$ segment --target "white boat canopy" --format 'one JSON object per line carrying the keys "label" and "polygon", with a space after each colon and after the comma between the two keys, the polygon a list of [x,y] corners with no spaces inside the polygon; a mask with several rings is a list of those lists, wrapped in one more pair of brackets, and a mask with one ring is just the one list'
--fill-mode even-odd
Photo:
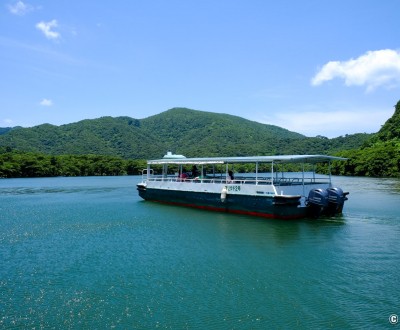
{"label": "white boat canopy", "polygon": [[147,164],[151,165],[156,164],[181,164],[179,165],[194,164],[198,165],[205,164],[221,164],[244,163],[309,163],[311,164],[327,162],[338,160],[347,160],[347,158],[338,157],[334,156],[320,155],[290,155],[268,156],[235,157],[221,157],[199,158],[186,158],[182,156],[177,158],[171,157],[172,158],[165,157],[161,159],[147,161]]}

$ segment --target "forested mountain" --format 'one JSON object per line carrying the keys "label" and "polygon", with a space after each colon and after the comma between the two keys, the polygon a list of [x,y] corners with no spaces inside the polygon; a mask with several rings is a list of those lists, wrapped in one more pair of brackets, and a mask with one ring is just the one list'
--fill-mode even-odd
{"label": "forested mountain", "polygon": [[381,142],[389,142],[387,141],[396,142],[400,142],[400,101],[396,104],[395,109],[395,111],[391,118],[389,118],[381,128],[377,134],[371,139],[370,144],[370,145]]}
{"label": "forested mountain", "polygon": [[126,158],[146,158],[146,150],[151,154],[163,148],[162,146],[158,146],[156,141],[137,126],[135,120],[127,117],[120,117],[116,118],[106,117],[92,120],[85,120],[75,123],[65,125],[57,126],[46,124],[41,125],[30,128],[18,128],[0,136],[0,146],[12,148],[12,149],[27,152],[39,152],[52,155],[71,154],[75,154],[79,155],[88,154],[108,155],[119,156]]}
{"label": "forested mountain", "polygon": [[126,159],[138,159],[157,158],[163,156],[168,150],[191,157],[212,156],[231,156],[315,153],[330,153],[341,150],[358,148],[369,138],[369,134],[358,134],[332,139],[321,137],[309,138],[302,135],[276,126],[263,124],[247,120],[236,116],[199,111],[182,108],[174,108],[159,114],[143,119],[135,119],[128,117],[105,117],[58,126],[45,124],[29,128],[15,128],[7,131],[0,135],[0,147],[25,152],[36,152],[52,155],[78,155],[91,154],[117,156]]}
{"label": "forested mountain", "polygon": [[0,130],[0,177],[5,177],[103,175],[138,174],[145,165],[144,159],[162,157],[166,151],[171,151],[191,157],[214,156],[231,156],[289,154],[334,154],[347,157],[348,161],[334,163],[332,169],[334,174],[369,176],[400,176],[400,100],[396,105],[394,114],[376,134],[357,134],[342,136],[331,139],[321,136],[310,138],[279,127],[257,123],[235,116],[198,111],[182,108],[175,108],[154,116],[139,120],[128,117],[104,117],[92,120],[85,120],[72,124],[57,126],[45,124],[30,128],[15,127]]}
{"label": "forested mountain", "polygon": [[8,132],[13,129],[12,127],[8,127],[4,128],[0,127],[0,135],[4,134]]}
{"label": "forested mountain", "polygon": [[378,133],[374,134],[370,139],[366,141],[361,148],[339,152],[341,156],[350,158],[346,163],[336,164],[336,171],[338,174],[381,177],[385,176],[390,177],[400,177],[400,101],[396,104],[394,114],[381,128]]}

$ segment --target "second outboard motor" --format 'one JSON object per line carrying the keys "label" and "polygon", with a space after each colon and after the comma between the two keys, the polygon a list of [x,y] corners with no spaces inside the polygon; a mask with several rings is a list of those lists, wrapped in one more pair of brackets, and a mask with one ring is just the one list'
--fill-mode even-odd
{"label": "second outboard motor", "polygon": [[344,203],[347,199],[347,197],[346,197],[348,193],[344,193],[342,189],[337,187],[333,187],[335,188],[329,188],[327,189],[329,202],[328,205],[327,212],[329,215],[333,215],[342,213]]}
{"label": "second outboard motor", "polygon": [[319,215],[325,211],[328,206],[329,203],[328,194],[327,190],[319,188],[320,189],[312,189],[309,193],[307,203],[309,214],[314,217],[318,217]]}

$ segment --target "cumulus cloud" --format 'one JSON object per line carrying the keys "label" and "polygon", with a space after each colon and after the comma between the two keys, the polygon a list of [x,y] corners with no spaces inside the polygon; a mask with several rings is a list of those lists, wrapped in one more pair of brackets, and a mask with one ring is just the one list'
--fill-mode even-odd
{"label": "cumulus cloud", "polygon": [[8,118],[4,119],[3,118],[3,123],[7,125],[9,125],[13,123],[13,120]]}
{"label": "cumulus cloud", "polygon": [[11,13],[15,15],[22,16],[33,10],[33,6],[32,6],[21,1],[19,1],[13,4],[10,4],[7,6],[10,12]]}
{"label": "cumulus cloud", "polygon": [[315,86],[320,85],[325,82],[337,78],[343,78],[346,86],[366,86],[367,91],[371,91],[381,86],[391,88],[400,86],[400,52],[395,50],[385,49],[384,50],[370,51],[355,59],[351,59],[347,61],[330,61],[323,66],[312,79],[311,83]]}
{"label": "cumulus cloud", "polygon": [[390,117],[394,112],[390,109],[354,109],[353,108],[338,110],[332,109],[325,111],[312,110],[297,112],[286,112],[278,113],[263,121],[269,124],[273,124],[308,136],[314,136],[319,135],[326,136],[330,138],[346,134],[363,133],[374,133],[378,131],[386,119]]}
{"label": "cumulus cloud", "polygon": [[53,101],[49,99],[48,99],[45,98],[41,100],[39,104],[42,106],[46,106],[49,107],[53,105]]}
{"label": "cumulus cloud", "polygon": [[53,28],[56,28],[58,25],[57,20],[54,19],[53,21],[47,22],[42,21],[36,24],[36,28],[41,31],[42,31],[46,38],[54,40],[58,39],[61,36],[59,32],[54,31]]}

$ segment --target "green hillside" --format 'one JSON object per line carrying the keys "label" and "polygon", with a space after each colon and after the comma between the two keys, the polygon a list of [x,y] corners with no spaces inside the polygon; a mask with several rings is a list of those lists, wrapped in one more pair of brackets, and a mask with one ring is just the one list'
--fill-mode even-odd
{"label": "green hillside", "polygon": [[395,111],[391,118],[389,118],[381,128],[379,132],[371,139],[371,144],[378,143],[380,142],[378,141],[385,142],[389,141],[394,142],[400,142],[400,100],[396,105],[395,107]]}
{"label": "green hillside", "polygon": [[276,126],[262,124],[244,119],[236,116],[199,111],[192,110],[184,108],[174,108],[161,114],[141,120],[141,128],[149,134],[154,136],[156,140],[163,141],[165,146],[165,150],[171,150],[189,156],[226,156],[233,155],[238,156],[256,154],[286,153],[284,140],[294,140],[303,139],[304,136]]}
{"label": "green hillside", "polygon": [[1,128],[0,126],[0,135],[4,134],[8,132],[14,128],[9,127]]}
{"label": "green hillside", "polygon": [[336,164],[335,170],[337,174],[363,176],[386,177],[400,177],[400,100],[395,107],[395,111],[392,117],[388,119],[378,132],[365,142],[361,148],[353,149],[340,152],[340,155],[350,158],[346,163]]}
{"label": "green hillside", "polygon": [[57,126],[46,124],[41,125],[30,128],[18,128],[0,136],[0,146],[26,152],[37,152],[54,155],[69,154],[75,154],[79,155],[88,154],[93,154],[119,156],[125,158],[146,158],[148,153],[155,154],[160,150],[164,150],[163,145],[159,145],[153,138],[140,129],[137,120],[127,117],[120,117],[116,118],[108,117],[102,117],[102,118],[90,120],[85,120],[75,123],[65,125]]}
{"label": "green hillside", "polygon": [[241,118],[236,116],[199,111],[182,108],[174,108],[159,114],[143,119],[135,119],[128,117],[105,117],[58,126],[45,124],[29,128],[15,128],[0,135],[0,147],[26,152],[33,152],[51,155],[83,155],[90,154],[116,156],[126,159],[144,159],[161,157],[168,150],[191,157],[198,156],[234,156],[257,155],[310,153],[329,153],[340,150],[360,147],[368,138],[368,134],[359,134],[331,139],[321,137],[309,138],[302,135],[276,126],[263,124]]}
{"label": "green hillside", "polygon": [[[58,126],[45,124],[29,128],[14,127],[0,130],[0,177],[20,177],[67,176],[139,174],[145,165],[144,159],[161,157],[168,151],[185,155],[189,157],[218,156],[239,156],[285,154],[333,154],[339,152],[344,156],[351,158],[348,162],[339,164],[334,167],[335,173],[358,175],[377,175],[389,171],[398,172],[399,157],[392,153],[393,142],[381,141],[389,134],[396,134],[397,118],[389,120],[387,125],[375,136],[368,134],[353,134],[330,139],[321,136],[310,138],[273,125],[267,125],[247,120],[236,116],[198,111],[182,108],[174,108],[154,116],[139,120],[128,117],[105,117]],[[375,155],[387,158],[391,156],[397,167],[387,170],[376,158],[364,160],[364,156]],[[377,169],[386,169],[378,173]]]}

